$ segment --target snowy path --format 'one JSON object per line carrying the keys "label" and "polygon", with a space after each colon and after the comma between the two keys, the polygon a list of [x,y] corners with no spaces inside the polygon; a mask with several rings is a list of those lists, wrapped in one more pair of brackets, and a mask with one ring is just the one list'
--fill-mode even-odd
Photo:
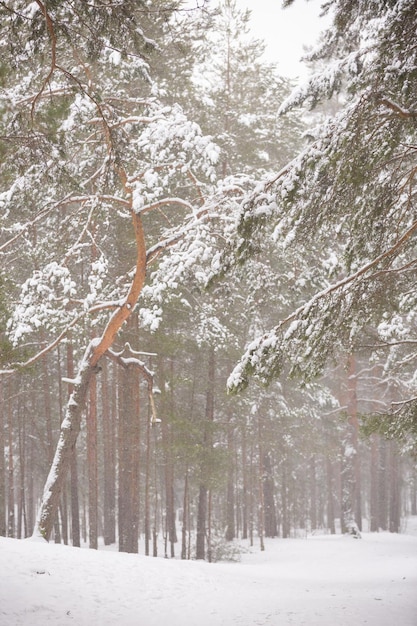
{"label": "snowy path", "polygon": [[202,562],[156,559],[105,551],[81,550],[58,545],[0,538],[0,626],[15,626],[73,625],[82,626],[316,626],[417,626],[417,536],[382,534],[365,534],[362,540],[339,536],[326,536],[294,540],[275,540],[267,542],[266,551],[244,554],[241,562],[209,564]]}

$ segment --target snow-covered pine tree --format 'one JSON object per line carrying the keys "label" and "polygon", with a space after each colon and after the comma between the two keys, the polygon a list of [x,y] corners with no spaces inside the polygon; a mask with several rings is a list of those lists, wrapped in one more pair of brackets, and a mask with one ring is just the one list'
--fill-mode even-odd
{"label": "snow-covered pine tree", "polygon": [[[87,392],[99,362],[134,309],[145,280],[146,266],[164,251],[196,228],[189,240],[204,250],[205,244],[198,236],[199,228],[219,207],[203,207],[204,187],[212,184],[218,149],[177,106],[165,106],[158,97],[158,88],[149,76],[146,52],[156,46],[144,33],[149,15],[149,3],[125,3],[115,6],[38,2],[30,4],[3,3],[1,10],[1,44],[3,69],[3,82],[1,123],[5,149],[0,172],[5,189],[1,192],[2,224],[1,251],[13,260],[16,300],[10,303],[9,337],[16,346],[31,342],[31,355],[26,360],[4,367],[3,373],[31,365],[75,331],[83,354],[74,379],[67,381],[73,388],[68,404],[55,457],[45,488],[36,528],[46,539],[50,536],[59,498],[79,429]],[[152,228],[152,240],[145,242],[145,221],[165,207],[170,211],[169,224],[178,226],[168,233],[161,225],[158,238]],[[117,235],[131,223],[130,251],[121,259],[114,255]],[[173,187],[178,191],[175,196],[167,195]],[[24,253],[16,258],[17,247]],[[42,329],[42,346],[38,330]]]}
{"label": "snow-covered pine tree", "polygon": [[[323,286],[251,344],[230,379],[231,389],[244,388],[252,374],[266,382],[277,376],[289,365],[291,372],[309,378],[316,376],[333,357],[352,353],[364,343],[389,357],[398,367],[415,361],[415,295],[414,284],[416,220],[416,95],[417,53],[414,34],[417,26],[416,2],[412,0],[362,3],[358,1],[335,0],[326,4],[326,10],[332,11],[333,22],[310,59],[326,60],[325,68],[297,89],[281,108],[281,114],[303,104],[311,107],[343,88],[345,102],[342,109],[310,132],[311,143],[292,161],[244,201],[233,252],[241,262],[251,256],[254,235],[266,228],[271,231],[276,242],[290,250],[302,249],[312,241],[334,261],[331,274],[322,272]],[[393,405],[385,430],[389,434],[416,441],[415,381],[412,373],[405,380],[407,388]],[[364,338],[364,332],[373,327],[378,331]]]}

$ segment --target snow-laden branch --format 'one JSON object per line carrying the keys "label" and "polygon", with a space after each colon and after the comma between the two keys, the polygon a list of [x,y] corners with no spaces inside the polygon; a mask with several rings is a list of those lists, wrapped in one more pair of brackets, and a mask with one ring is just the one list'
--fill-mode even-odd
{"label": "snow-laden branch", "polygon": [[307,302],[299,307],[284,319],[271,331],[250,343],[243,356],[230,375],[227,388],[231,391],[237,390],[246,384],[246,374],[248,370],[257,370],[260,366],[264,354],[271,350],[277,350],[278,336],[283,332],[282,343],[287,343],[293,338],[299,328],[302,318],[306,318],[313,309],[317,303],[327,298],[335,292],[339,292],[353,283],[369,274],[371,280],[375,274],[369,273],[382,262],[388,258],[394,256],[404,244],[417,230],[417,219],[391,247],[350,275],[318,292]]}

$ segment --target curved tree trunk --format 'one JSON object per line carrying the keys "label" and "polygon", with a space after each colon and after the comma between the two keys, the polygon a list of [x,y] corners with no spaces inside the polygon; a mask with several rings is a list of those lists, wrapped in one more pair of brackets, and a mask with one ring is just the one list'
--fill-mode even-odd
{"label": "curved tree trunk", "polygon": [[111,346],[118,332],[123,324],[131,314],[144,284],[146,268],[146,252],[143,225],[140,216],[131,211],[135,235],[137,252],[136,271],[125,302],[113,312],[101,337],[92,341],[86,351],[73,384],[73,390],[68,401],[59,439],[48,477],[45,485],[41,504],[38,514],[34,532],[49,540],[58,508],[61,495],[78,435],[80,431],[82,413],[85,405],[91,379],[96,372],[98,362]]}

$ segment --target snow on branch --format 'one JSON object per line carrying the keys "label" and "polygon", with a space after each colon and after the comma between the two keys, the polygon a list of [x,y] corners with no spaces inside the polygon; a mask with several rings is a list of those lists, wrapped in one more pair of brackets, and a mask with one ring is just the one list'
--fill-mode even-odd
{"label": "snow on branch", "polygon": [[[284,366],[284,353],[289,360],[291,352],[287,347],[301,334],[303,338],[302,345],[303,357],[308,359],[311,355],[312,349],[309,344],[317,340],[321,342],[321,325],[329,324],[331,318],[336,324],[338,317],[331,311],[335,304],[330,301],[328,314],[316,307],[322,302],[327,301],[335,293],[343,294],[349,303],[355,299],[354,294],[349,297],[349,289],[358,284],[359,279],[365,278],[373,279],[379,272],[371,272],[388,258],[395,256],[410,237],[417,232],[417,221],[414,221],[410,227],[403,233],[391,247],[350,275],[318,292],[308,302],[303,304],[284,319],[269,332],[251,342],[240,360],[229,377],[228,384],[229,391],[239,391],[247,386],[249,374],[258,373],[261,379],[268,381],[272,376],[280,373]],[[351,336],[355,331],[354,323],[350,331]]]}

